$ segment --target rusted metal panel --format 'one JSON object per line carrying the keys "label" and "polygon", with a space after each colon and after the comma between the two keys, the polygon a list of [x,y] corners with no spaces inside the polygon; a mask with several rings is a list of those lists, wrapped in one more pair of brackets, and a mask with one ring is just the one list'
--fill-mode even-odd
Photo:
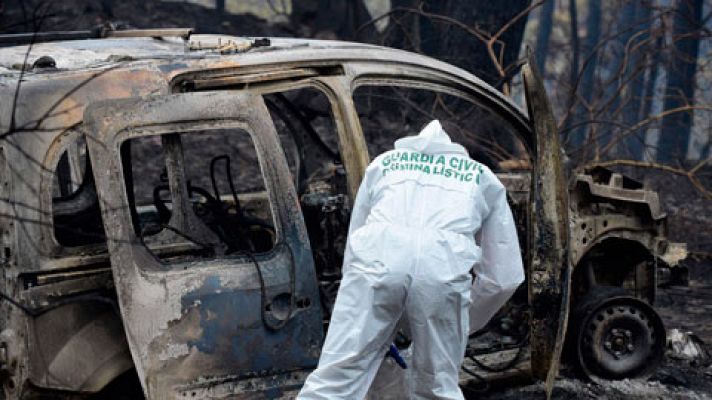
{"label": "rusted metal panel", "polygon": [[355,199],[360,183],[367,166],[370,162],[367,145],[360,126],[350,89],[350,80],[342,78],[335,78],[327,78],[327,82],[336,91],[335,96],[333,96],[336,100],[339,111],[337,120],[338,130],[340,134],[339,140],[340,152],[347,175],[349,184],[349,193],[351,199]]}
{"label": "rusted metal panel", "polygon": [[609,184],[595,183],[592,176],[585,174],[580,174],[575,178],[578,184],[585,186],[592,195],[604,198],[628,202],[632,202],[642,204],[648,207],[651,217],[655,220],[663,219],[666,215],[661,206],[658,195],[655,191],[642,189],[627,189],[622,187],[620,174],[612,174]]}
{"label": "rusted metal panel", "polygon": [[[312,369],[316,364],[322,333],[316,278],[308,244],[283,155],[275,153],[279,148],[272,122],[264,118],[267,112],[259,97],[232,92],[184,94],[97,104],[85,112],[88,131],[97,134],[90,142],[90,152],[96,165],[95,175],[107,230],[112,239],[108,243],[114,277],[128,339],[139,376],[149,398],[181,398],[201,388],[200,393],[208,395],[215,385],[242,385],[246,379],[261,382],[273,392],[289,388],[289,372]],[[201,129],[240,127],[256,132],[252,137],[258,152],[270,199],[274,203],[277,234],[284,246],[278,246],[268,254],[257,255],[264,277],[263,289],[251,260],[241,258],[219,259],[166,268],[148,253],[125,221],[130,221],[117,148],[119,142],[130,137]],[[307,306],[296,311],[281,331],[268,330],[261,317],[261,290],[265,290],[267,299],[290,291],[289,265],[294,262],[295,298],[309,300]],[[248,385],[259,392],[260,384]]]}
{"label": "rusted metal panel", "polygon": [[311,68],[297,68],[295,69],[264,72],[260,73],[232,75],[213,79],[199,79],[189,82],[191,87],[197,90],[201,90],[239,85],[242,84],[253,84],[268,81],[274,81],[286,79],[294,79],[317,76],[319,75],[317,71]]}
{"label": "rusted metal panel", "polygon": [[571,218],[570,244],[571,260],[574,265],[578,264],[590,250],[608,238],[613,237],[619,237],[629,239],[640,243],[654,254],[659,236],[655,224],[645,222],[638,216],[633,215],[629,216],[613,213],[605,213],[601,215],[588,215],[576,212]]}
{"label": "rusted metal panel", "polygon": [[[68,249],[59,245],[55,239],[53,229],[52,187],[54,180],[54,171],[60,156],[82,133],[75,128],[82,122],[82,113],[87,104],[97,100],[160,93],[168,90],[166,82],[152,69],[137,70],[116,70],[86,71],[76,74],[59,76],[54,79],[30,79],[22,83],[15,112],[16,130],[7,132],[13,102],[0,102],[0,123],[5,134],[0,141],[4,145],[8,159],[12,161],[6,170],[8,177],[14,181],[12,205],[8,210],[18,228],[16,237],[19,272],[56,268],[62,265],[69,267],[85,264],[68,265],[59,259],[72,255],[86,257],[107,251],[103,247]],[[0,87],[3,96],[13,97],[14,81],[10,86]]]}
{"label": "rusted metal panel", "polygon": [[142,37],[179,37],[187,40],[193,30],[189,28],[170,28],[148,29],[115,30],[110,26],[88,31],[64,31],[23,33],[15,34],[4,34],[0,35],[0,44],[13,44],[36,43],[66,40],[77,40],[97,38],[119,38]]}
{"label": "rusted metal panel", "polygon": [[522,68],[528,108],[535,134],[536,146],[536,154],[532,192],[533,209],[530,240],[532,247],[529,274],[529,293],[532,312],[531,331],[531,344],[532,372],[538,379],[547,379],[547,395],[550,396],[554,378],[558,372],[559,359],[563,347],[568,315],[571,268],[568,243],[569,239],[569,211],[567,182],[561,161],[561,149],[556,125],[543,84],[531,61]]}

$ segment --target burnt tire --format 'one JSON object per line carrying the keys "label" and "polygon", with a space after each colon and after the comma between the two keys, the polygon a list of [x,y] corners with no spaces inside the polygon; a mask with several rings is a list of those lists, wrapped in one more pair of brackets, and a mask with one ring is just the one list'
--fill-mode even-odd
{"label": "burnt tire", "polygon": [[666,338],[662,321],[653,308],[645,302],[628,294],[624,289],[615,287],[600,286],[594,288],[578,302],[572,314],[572,329],[569,339],[569,350],[577,369],[586,377],[593,380],[644,379],[653,374],[663,360]]}

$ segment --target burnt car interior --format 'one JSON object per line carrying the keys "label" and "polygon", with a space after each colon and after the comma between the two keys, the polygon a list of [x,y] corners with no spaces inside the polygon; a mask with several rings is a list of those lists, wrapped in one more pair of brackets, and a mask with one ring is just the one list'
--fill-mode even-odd
{"label": "burnt car interior", "polygon": [[[312,249],[320,287],[326,327],[338,288],[350,214],[345,172],[339,156],[336,129],[331,106],[326,95],[316,89],[308,88],[265,95],[265,99],[280,137],[299,195]],[[455,141],[463,144],[474,158],[479,159],[496,171],[529,176],[530,171],[520,166],[529,166],[529,158],[516,134],[515,127],[485,106],[452,94],[414,87],[377,84],[359,86],[354,93],[355,106],[368,146],[371,158],[393,148],[393,142],[398,138],[417,133],[430,120],[439,119]],[[526,283],[485,329],[472,335],[468,353],[477,363],[476,355],[513,348],[522,349],[526,343],[528,333],[527,314],[528,306]],[[518,224],[524,258],[526,250],[528,196],[509,199]],[[402,330],[397,336],[397,344],[406,348],[409,342],[407,332]],[[511,363],[517,362],[521,354],[517,353]]]}
{"label": "burnt car interior", "polygon": [[163,261],[189,261],[241,252],[262,253],[270,250],[277,239],[268,198],[256,151],[248,133],[242,130],[218,130],[139,137],[124,141],[121,149],[125,181],[134,230],[153,254]]}
{"label": "burnt car interior", "polygon": [[[247,131],[217,130],[137,137],[127,140],[121,145],[121,157],[133,229],[154,256],[163,262],[196,261],[239,254],[268,252],[277,241],[269,202],[256,150]],[[263,95],[276,129],[299,197],[315,263],[322,304],[324,326],[328,324],[338,288],[350,214],[346,175],[339,151],[336,120],[330,99],[322,90],[311,86]],[[439,119],[454,140],[466,147],[472,157],[481,161],[497,172],[529,176],[530,161],[513,125],[487,107],[470,99],[443,91],[427,89],[414,85],[370,82],[356,87],[353,98],[371,158],[392,148],[395,139],[416,133],[430,120]],[[69,247],[99,243],[105,240],[99,207],[85,144],[82,140],[61,156],[55,172],[54,223],[57,243]],[[527,285],[523,284],[512,299],[484,329],[471,335],[468,355],[477,363],[476,355],[509,349],[523,349],[528,337],[528,314]],[[528,196],[509,197],[519,228],[522,256],[526,258]],[[399,346],[408,346],[407,331],[397,335]]]}
{"label": "burnt car interior", "polygon": [[77,141],[69,145],[68,149],[63,152],[58,161],[53,179],[52,200],[54,235],[59,245],[66,247],[73,247],[101,243],[105,241],[104,229],[93,177],[91,164],[83,137],[80,137]]}
{"label": "burnt car interior", "polygon": [[341,264],[343,257],[350,214],[347,192],[346,173],[341,161],[337,139],[336,123],[330,101],[326,94],[315,88],[307,87],[283,92],[266,94],[264,98],[277,131],[298,193],[315,263],[324,315],[324,324],[328,324],[341,277]]}
{"label": "burnt car interior", "polygon": [[[237,251],[266,252],[274,246],[276,235],[270,207],[255,150],[248,133],[239,130],[235,132],[221,131],[197,132],[135,138],[125,141],[120,149],[133,226],[136,233],[159,258],[176,256],[175,251],[183,257],[232,253]],[[76,143],[81,152],[81,160],[72,166],[69,160],[70,151],[65,151],[60,158],[55,172],[53,204],[54,229],[56,241],[62,246],[73,247],[104,242],[105,238],[99,205],[86,146],[83,141]],[[180,201],[182,216],[196,222],[196,232],[183,232],[180,228],[170,224],[174,210]],[[179,197],[180,191],[170,189],[179,179],[186,181],[188,198]],[[174,177],[175,183],[169,177],[169,167]]]}

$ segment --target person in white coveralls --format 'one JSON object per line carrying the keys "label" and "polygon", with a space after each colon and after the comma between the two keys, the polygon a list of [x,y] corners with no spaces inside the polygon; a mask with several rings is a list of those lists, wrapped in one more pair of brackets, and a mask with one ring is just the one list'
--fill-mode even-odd
{"label": "person in white coveralls", "polygon": [[[401,138],[395,142],[395,148],[376,157],[367,168],[353,207],[343,267],[343,276],[317,369],[310,374],[297,398],[301,400],[328,399],[363,400],[390,344],[397,324],[405,311],[412,337],[412,351],[410,392],[402,394],[404,399],[464,399],[458,384],[458,375],[469,333],[482,328],[494,314],[510,297],[524,279],[524,275],[516,229],[503,185],[489,168],[470,158],[464,147],[452,141],[436,119],[430,123],[416,136]],[[478,244],[474,236],[478,231],[480,235]],[[471,271],[474,267],[475,278],[473,283]]]}

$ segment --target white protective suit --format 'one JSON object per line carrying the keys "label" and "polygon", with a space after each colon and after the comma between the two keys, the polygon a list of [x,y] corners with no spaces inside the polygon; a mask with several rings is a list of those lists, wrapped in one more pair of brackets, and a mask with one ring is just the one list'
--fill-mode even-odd
{"label": "white protective suit", "polygon": [[[405,312],[412,337],[412,352],[410,393],[403,393],[403,399],[464,399],[457,382],[469,332],[482,328],[524,279],[522,263],[516,230],[503,185],[487,167],[470,159],[464,147],[451,141],[438,121],[432,121],[419,135],[396,140],[395,149],[379,155],[368,167],[354,203],[344,260],[343,277],[318,367],[307,379],[297,399],[363,399],[391,342],[396,325]],[[475,242],[475,232],[480,232],[480,245]],[[473,267],[476,275],[474,285],[470,272]]]}

